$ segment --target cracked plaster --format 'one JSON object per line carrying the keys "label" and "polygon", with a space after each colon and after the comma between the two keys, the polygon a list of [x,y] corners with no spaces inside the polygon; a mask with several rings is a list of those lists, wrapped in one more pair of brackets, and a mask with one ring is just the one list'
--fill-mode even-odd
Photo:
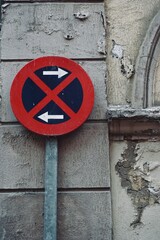
{"label": "cracked plaster", "polygon": [[150,163],[150,159],[145,159],[147,158],[142,157],[143,153],[144,150],[140,149],[138,143],[134,142],[128,142],[127,147],[121,155],[121,159],[116,163],[115,169],[119,175],[121,179],[121,186],[126,189],[127,193],[130,197],[135,208],[137,213],[135,219],[130,224],[130,226],[136,227],[137,225],[142,224],[141,220],[144,209],[145,208],[150,205],[151,205],[155,204],[160,202],[159,201],[158,195],[153,193],[154,192],[149,189],[154,189],[154,185],[152,181],[152,177],[151,170],[152,168],[152,172],[158,167],[158,163],[156,162],[153,167],[153,162],[151,165]]}
{"label": "cracked plaster", "polygon": [[134,240],[139,239],[150,239],[147,237],[154,233],[154,240],[158,240],[160,232],[159,228],[159,224],[155,224],[155,215],[152,213],[156,210],[159,217],[160,185],[159,175],[160,173],[160,164],[159,160],[160,146],[159,142],[147,142],[129,141],[127,142],[112,142],[111,147],[111,157],[112,191],[113,207],[113,218],[114,240],[126,240],[130,239]]}

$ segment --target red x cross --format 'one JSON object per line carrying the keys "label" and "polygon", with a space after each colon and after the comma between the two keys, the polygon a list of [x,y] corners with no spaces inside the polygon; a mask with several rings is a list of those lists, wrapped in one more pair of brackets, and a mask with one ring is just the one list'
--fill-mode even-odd
{"label": "red x cross", "polygon": [[76,113],[73,112],[71,108],[60,99],[57,95],[74,80],[76,76],[72,73],[61,82],[57,87],[52,90],[36,75],[32,72],[31,72],[29,77],[42,91],[46,93],[46,97],[45,97],[29,112],[30,116],[34,117],[38,111],[39,112],[44,107],[52,100],[71,118],[74,117]]}

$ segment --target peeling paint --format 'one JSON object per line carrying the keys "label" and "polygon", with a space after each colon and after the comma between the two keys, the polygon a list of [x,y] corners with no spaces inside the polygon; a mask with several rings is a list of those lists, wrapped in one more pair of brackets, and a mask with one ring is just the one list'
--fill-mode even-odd
{"label": "peeling paint", "polygon": [[132,62],[132,61],[129,56],[125,56],[125,52],[123,47],[119,44],[118,44],[113,40],[112,39],[113,46],[111,51],[112,55],[112,57],[114,57],[118,59],[119,59],[120,65],[120,70],[122,74],[123,75],[128,79],[129,79],[134,75],[135,71],[135,67],[133,63]]}
{"label": "peeling paint", "polygon": [[142,153],[139,146],[138,142],[132,142],[127,142],[127,147],[123,152],[121,155],[122,158],[118,161],[115,167],[116,172],[118,173],[121,179],[121,186],[127,190],[127,194],[129,195],[134,206],[136,210],[136,214],[135,219],[130,225],[134,228],[144,223],[141,222],[143,212],[146,207],[155,204],[159,204],[159,191],[155,191],[151,186],[152,186],[151,182],[152,181],[147,179],[147,174],[149,174],[149,164],[146,160],[143,164],[142,170],[138,165],[138,162],[141,157]]}
{"label": "peeling paint", "polygon": [[121,73],[128,79],[132,77],[133,76],[135,72],[135,68],[133,64],[132,63],[131,59],[128,57],[127,58],[125,57],[121,59],[120,62]]}

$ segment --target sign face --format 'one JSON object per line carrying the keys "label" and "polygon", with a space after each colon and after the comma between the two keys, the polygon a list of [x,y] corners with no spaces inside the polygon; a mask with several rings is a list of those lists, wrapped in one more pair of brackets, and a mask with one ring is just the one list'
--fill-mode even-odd
{"label": "sign face", "polygon": [[77,128],[85,122],[92,110],[94,102],[94,90],[92,82],[86,72],[75,62],[69,59],[61,57],[41,57],[30,62],[21,69],[16,76],[11,86],[10,97],[12,109],[19,122],[27,128],[32,131],[42,135],[55,136],[69,133]]}

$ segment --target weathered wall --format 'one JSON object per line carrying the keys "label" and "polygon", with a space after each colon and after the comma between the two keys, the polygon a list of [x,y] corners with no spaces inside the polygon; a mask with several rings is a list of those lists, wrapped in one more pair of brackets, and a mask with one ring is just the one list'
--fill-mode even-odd
{"label": "weathered wall", "polygon": [[[13,0],[8,0],[9,4],[3,5],[3,12],[1,38],[1,105],[0,148],[1,158],[0,162],[2,167],[0,171],[0,239],[5,240],[20,239],[43,240],[43,210],[45,138],[37,136],[23,129],[16,121],[9,104],[9,90],[15,74],[21,67],[33,58],[46,55],[58,55],[75,59],[91,76],[95,89],[95,103],[93,111],[87,123],[77,131],[63,137],[58,137],[59,149],[58,190],[58,240],[84,240],[88,239],[108,240],[112,239],[110,180],[108,126],[106,115],[106,110],[108,106],[114,105],[116,109],[110,108],[109,115],[111,179],[113,224],[113,240],[126,240],[149,239],[159,240],[160,231],[158,220],[160,214],[159,201],[159,157],[160,153],[159,142],[159,122],[155,120],[159,117],[159,109],[151,112],[132,109],[130,110],[122,108],[120,106],[138,106],[133,102],[137,99],[132,97],[135,85],[139,87],[142,84],[135,84],[137,71],[135,67],[140,48],[152,19],[160,9],[160,0],[121,0],[105,0],[105,17],[104,12],[104,6],[101,1],[84,3],[77,1],[65,1],[60,3],[53,0],[49,3],[45,0],[40,3],[32,3],[28,0],[17,3]],[[157,55],[157,66],[155,71],[153,84],[154,100],[154,105],[159,106],[159,63]],[[157,117],[152,119],[155,112]],[[111,120],[116,117],[116,121]]]}
{"label": "weathered wall", "polygon": [[[107,70],[108,82],[107,89],[109,106],[110,106],[107,116],[110,121],[109,125],[110,137],[110,152],[111,174],[112,203],[113,223],[113,240],[138,240],[136,239],[146,240],[152,239],[159,240],[160,232],[160,226],[158,220],[160,216],[159,198],[160,184],[159,178],[160,172],[160,150],[159,133],[160,125],[158,121],[152,119],[158,113],[157,120],[159,119],[159,109],[143,109],[141,108],[155,106],[159,107],[159,94],[160,90],[159,85],[159,50],[160,43],[159,30],[157,30],[157,35],[156,42],[150,40],[154,39],[152,35],[154,28],[159,28],[160,22],[158,21],[150,27],[150,31],[147,32],[153,18],[160,10],[160,0],[153,1],[147,0],[138,1],[122,0],[106,0],[107,46]],[[152,64],[150,68],[145,66],[145,61],[141,61],[137,60],[138,55],[141,58],[153,58],[154,64],[154,70]],[[157,49],[149,56],[150,47]],[[150,78],[148,82],[144,78],[148,74]],[[145,38],[147,44],[141,48]],[[145,94],[140,97],[138,95],[143,92],[143,87]],[[134,66],[139,62],[142,66]],[[135,96],[139,97],[138,102]],[[145,96],[146,92],[149,95]],[[141,81],[140,83],[135,81]]]}
{"label": "weathered wall", "polygon": [[75,3],[66,1],[61,3],[53,1],[38,3],[33,3],[21,0],[19,4],[11,0],[9,4],[4,4],[3,9],[1,39],[1,103],[0,148],[1,155],[0,166],[0,240],[13,240],[18,239],[29,240],[38,240],[43,239],[43,227],[44,175],[45,137],[38,136],[30,132],[19,125],[11,110],[9,99],[10,86],[15,75],[19,69],[31,59],[46,55],[55,55],[67,57],[75,59],[88,73],[92,79],[95,89],[95,105],[89,120],[78,130],[70,134],[58,138],[58,149],[59,155],[58,160],[59,164],[58,169],[58,240],[79,240],[86,239],[111,240],[112,236],[110,182],[108,131],[108,124],[105,119],[105,115],[107,104],[106,93],[105,37],[104,3]]}
{"label": "weathered wall", "polygon": [[113,141],[111,144],[111,157],[112,185],[113,217],[114,239],[116,240],[139,239],[144,240],[142,239],[149,240],[151,238],[155,240],[158,240],[160,232],[159,228],[159,224],[158,220],[160,216],[159,198],[160,180],[159,182],[160,166],[159,158],[160,150],[160,146],[159,142],[128,141],[122,142]]}

